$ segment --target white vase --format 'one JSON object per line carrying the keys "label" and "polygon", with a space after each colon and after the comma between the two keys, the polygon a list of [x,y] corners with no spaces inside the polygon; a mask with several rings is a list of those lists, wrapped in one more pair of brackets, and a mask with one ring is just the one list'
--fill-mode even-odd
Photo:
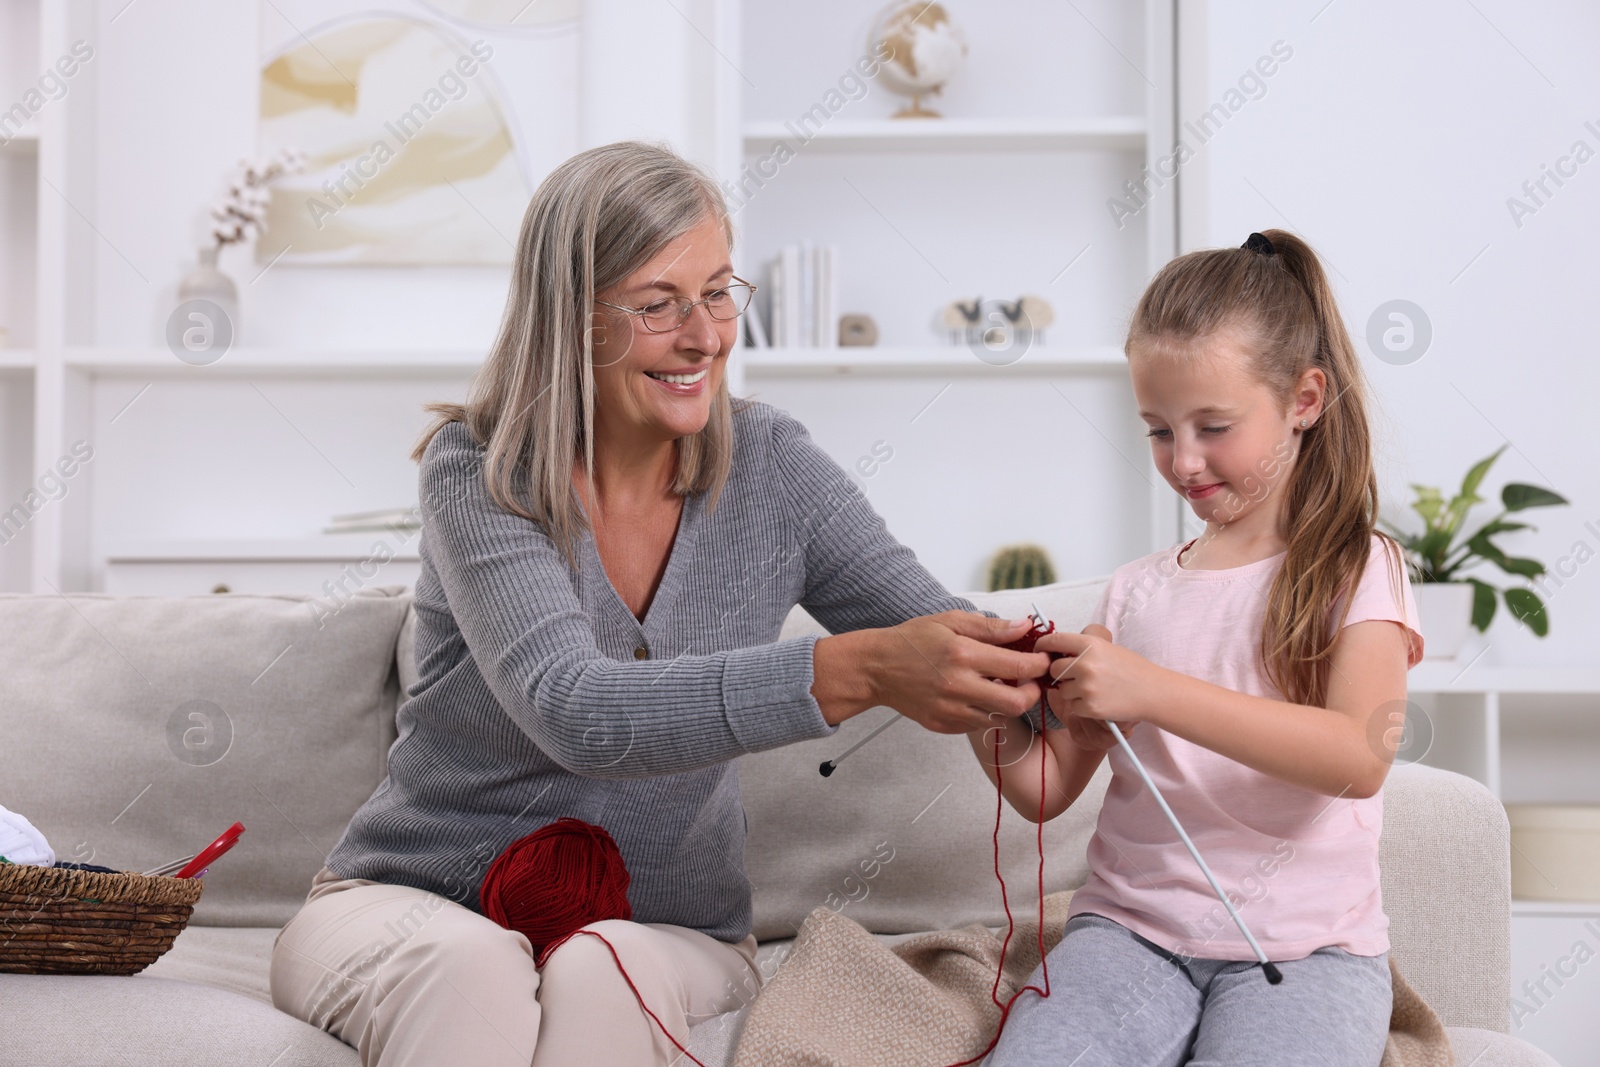
{"label": "white vase", "polygon": [[230,344],[237,345],[239,336],[238,294],[235,282],[218,268],[219,245],[201,246],[198,252],[199,265],[185,275],[180,284],[178,292],[179,303],[196,299],[208,300],[221,308],[228,320]]}
{"label": "white vase", "polygon": [[1471,584],[1462,582],[1418,583],[1413,587],[1425,646],[1425,657],[1431,659],[1455,659],[1472,631],[1471,621],[1475,589]]}

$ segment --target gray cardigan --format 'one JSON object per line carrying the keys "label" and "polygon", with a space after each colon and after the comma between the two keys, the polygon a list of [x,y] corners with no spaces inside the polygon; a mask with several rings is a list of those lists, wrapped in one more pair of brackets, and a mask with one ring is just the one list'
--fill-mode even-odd
{"label": "gray cardigan", "polygon": [[539,525],[508,513],[489,500],[482,475],[483,455],[461,423],[446,425],[428,445],[421,464],[422,566],[415,590],[417,680],[397,715],[398,737],[388,755],[388,777],[360,808],[326,862],[336,874],[431,890],[476,910],[483,874],[509,843],[565,815],[602,826],[616,839],[631,877],[629,896],[635,921],[684,925],[725,941],[739,941],[752,930],[751,892],[742,864],[746,824],[738,792],[737,756],[831,733],[811,692],[814,636],[776,642],[785,618],[798,602],[832,633],[893,625],[913,617],[973,605],[948,593],[890,533],[851,479],[790,415],[754,402],[734,415],[732,470],[713,514],[701,493],[687,498],[664,576],[642,623],[623,604],[604,572],[591,535],[583,534],[576,573]]}

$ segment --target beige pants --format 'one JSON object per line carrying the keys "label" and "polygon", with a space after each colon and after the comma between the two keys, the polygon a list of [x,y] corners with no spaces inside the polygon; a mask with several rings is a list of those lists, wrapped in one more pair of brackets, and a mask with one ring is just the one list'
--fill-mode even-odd
{"label": "beige pants", "polygon": [[[689,1064],[642,1011],[607,948],[596,938],[579,935],[556,950],[538,970],[527,938],[434,893],[360,879],[342,879],[326,867],[316,876],[304,907],[279,934],[272,954],[270,976],[273,1005],[356,1046],[366,1067],[467,1064],[477,1067],[567,1067],[580,1064],[654,1065]],[[683,927],[612,920],[589,925],[613,945],[644,1002],[679,1043],[687,1045],[688,1027],[752,1000],[762,980],[754,963],[755,938],[731,945]]]}

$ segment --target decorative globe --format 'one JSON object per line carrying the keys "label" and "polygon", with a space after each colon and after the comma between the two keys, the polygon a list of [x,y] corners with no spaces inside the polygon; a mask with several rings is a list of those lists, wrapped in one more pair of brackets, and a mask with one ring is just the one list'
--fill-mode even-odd
{"label": "decorative globe", "polygon": [[938,93],[959,68],[966,56],[967,46],[964,34],[954,25],[941,4],[914,0],[908,3],[895,3],[879,15],[870,34],[870,45],[875,54],[887,56],[880,63],[877,77],[889,90],[911,97],[912,103],[894,114],[895,118],[920,117],[940,117],[938,112],[924,107],[920,98]]}

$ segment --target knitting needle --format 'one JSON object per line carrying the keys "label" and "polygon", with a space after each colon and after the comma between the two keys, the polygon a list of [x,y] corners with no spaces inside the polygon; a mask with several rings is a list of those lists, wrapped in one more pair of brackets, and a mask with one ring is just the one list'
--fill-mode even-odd
{"label": "knitting needle", "polygon": [[[1282,982],[1281,971],[1268,959],[1227,895],[1221,888],[1213,874],[1130,745],[1117,723],[1105,719],[1106,725],[1171,824],[1255,954],[1270,984],[1276,985]],[[1040,614],[1035,605],[1034,612]]]}
{"label": "knitting needle", "polygon": [[1107,719],[1106,723],[1126,755],[1174,828],[1257,957],[1270,984],[1276,985],[1282,981],[1281,972],[1267,957],[1227,895],[1221,888],[1207,865],[1141,763],[1116,723]]}
{"label": "knitting needle", "polygon": [[845,759],[903,718],[899,714],[895,714],[861,740],[847,750],[840,756],[833,760],[823,762],[819,767],[819,773],[824,777],[829,777]]}
{"label": "knitting needle", "polygon": [[199,853],[176,860],[141,873],[145,876],[155,876],[170,875],[181,869],[196,857]]}

